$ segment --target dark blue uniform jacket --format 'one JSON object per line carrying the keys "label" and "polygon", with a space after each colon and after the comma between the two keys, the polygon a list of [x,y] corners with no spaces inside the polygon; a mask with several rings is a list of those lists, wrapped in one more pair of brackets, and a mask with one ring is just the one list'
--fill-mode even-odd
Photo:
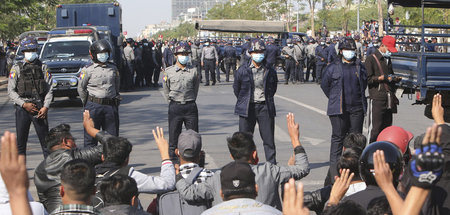
{"label": "dark blue uniform jacket", "polygon": [[[252,71],[250,67],[251,61],[244,64],[236,71],[236,76],[234,81],[233,86],[234,93],[237,98],[235,109],[235,114],[244,117],[248,117],[249,108],[251,95],[252,95],[254,87],[254,83]],[[272,68],[265,66],[264,71],[264,87],[265,103],[269,112],[269,116],[274,117],[276,113],[274,101],[274,96],[276,92],[278,79],[277,78],[276,71]]]}
{"label": "dark blue uniform jacket", "polygon": [[[328,102],[327,115],[338,115],[343,114],[344,110],[343,104],[345,103],[344,99],[343,91],[344,93],[344,87],[353,87],[351,86],[344,86],[343,82],[344,72],[349,72],[343,70],[343,64],[342,60],[336,60],[326,67],[324,74],[322,78],[321,87],[323,91],[328,98]],[[357,76],[359,79],[360,93],[362,101],[363,107],[364,112],[366,112],[367,106],[367,100],[365,94],[365,90],[367,87],[367,73],[364,65],[358,60],[357,60],[356,64],[359,65],[359,70],[356,68]]]}

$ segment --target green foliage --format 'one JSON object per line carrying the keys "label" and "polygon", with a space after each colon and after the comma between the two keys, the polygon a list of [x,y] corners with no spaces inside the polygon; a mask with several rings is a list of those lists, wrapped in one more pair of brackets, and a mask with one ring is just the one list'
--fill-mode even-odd
{"label": "green foliage", "polygon": [[113,0],[1,0],[0,7],[0,40],[9,40],[13,39],[23,32],[34,30],[50,30],[56,26],[56,5],[61,4],[90,3],[107,3],[116,2]]}
{"label": "green foliage", "polygon": [[159,32],[155,35],[153,35],[153,39],[157,40],[159,35],[163,35],[164,40],[175,38],[182,40],[186,39],[188,37],[195,37],[197,33],[196,28],[195,30],[195,25],[191,23],[186,22],[181,24],[175,28],[172,29]]}
{"label": "green foliage", "polygon": [[287,10],[287,0],[238,0],[233,3],[229,2],[217,5],[208,11],[207,15],[207,19],[233,19],[256,20],[278,20]]}

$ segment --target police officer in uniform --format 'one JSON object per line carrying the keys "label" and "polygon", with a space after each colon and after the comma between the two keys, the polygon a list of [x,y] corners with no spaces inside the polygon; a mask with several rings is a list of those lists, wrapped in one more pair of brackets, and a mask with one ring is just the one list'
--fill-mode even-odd
{"label": "police officer in uniform", "polygon": [[215,67],[218,66],[219,58],[218,52],[214,46],[210,45],[211,40],[207,39],[202,50],[201,59],[201,64],[205,71],[205,77],[206,81],[205,86],[209,86],[210,76],[211,76],[212,81],[212,85],[215,85],[216,81],[215,72]]}
{"label": "police officer in uniform", "polygon": [[328,55],[327,60],[328,64],[330,64],[336,59],[338,59],[337,53],[336,49],[339,47],[336,47],[338,40],[337,42],[337,38],[335,38],[331,41],[330,39],[329,43],[327,40],[328,48],[327,46],[328,51]]}
{"label": "police officer in uniform", "polygon": [[232,42],[231,40],[227,42],[227,46],[224,49],[224,61],[226,73],[226,82],[230,82],[229,81],[230,70],[232,70],[234,75],[235,75],[236,65],[237,57],[236,52],[236,48],[232,46]]}
{"label": "police officer in uniform", "polygon": [[164,62],[166,67],[170,67],[170,66],[174,65],[175,59],[174,55],[173,50],[175,43],[174,41],[170,41],[168,47],[165,48],[163,52],[163,56]]}
{"label": "police officer in uniform", "polygon": [[152,51],[153,47],[153,43],[145,39],[143,42],[143,54],[142,59],[143,57],[144,70],[141,79],[142,81],[145,80],[145,85],[149,87],[153,86],[152,85],[152,78],[155,65],[153,61]]}
{"label": "police officer in uniform", "polygon": [[180,41],[175,49],[174,53],[176,56],[176,65],[169,67],[165,70],[165,75],[163,84],[166,97],[169,101],[168,117],[169,125],[169,155],[172,160],[176,160],[175,150],[178,144],[178,137],[182,130],[183,122],[186,129],[191,129],[198,132],[198,111],[196,103],[199,87],[199,78],[196,70],[190,65],[188,65],[191,49],[187,42]]}
{"label": "police officer in uniform", "polygon": [[191,57],[192,64],[197,70],[198,75],[199,73],[199,77],[200,83],[202,83],[201,60],[201,56],[202,50],[200,46],[200,42],[199,40],[195,40],[193,45],[191,47],[191,52],[192,50]]}
{"label": "police officer in uniform", "polygon": [[337,163],[342,153],[343,143],[345,136],[349,133],[362,133],[364,117],[367,107],[367,100],[365,95],[365,91],[367,87],[367,73],[365,67],[356,56],[356,44],[352,38],[345,38],[339,45],[339,53],[336,59],[327,66],[323,74],[321,85],[322,90],[328,99],[328,105],[327,114],[330,119],[332,127],[332,132],[330,152],[330,179],[334,179],[334,176],[338,175],[337,168]]}
{"label": "police officer in uniform", "polygon": [[162,44],[163,43],[159,42],[152,48],[152,56],[154,64],[153,77],[153,87],[159,87],[159,83],[158,85],[161,69],[163,64],[162,59],[162,55],[161,48]]}
{"label": "police officer in uniform", "polygon": [[11,69],[8,82],[8,95],[15,105],[16,126],[18,150],[19,154],[26,154],[26,149],[31,121],[33,123],[43,151],[44,157],[47,157],[48,153],[46,145],[45,138],[48,132],[48,125],[47,114],[53,97],[52,90],[52,78],[45,65],[42,65],[37,53],[38,45],[36,39],[31,37],[26,37],[21,42],[21,48],[24,54],[24,61],[17,62]]}
{"label": "police officer in uniform", "polygon": [[317,46],[315,51],[316,57],[316,82],[320,84],[323,71],[325,68],[328,62],[328,60],[327,62],[328,56],[327,47],[325,43],[325,39],[323,37],[320,41],[319,46]]}
{"label": "police officer in uniform", "polygon": [[240,64],[241,66],[250,60],[250,58],[248,54],[248,49],[249,49],[251,45],[250,40],[252,39],[248,36],[245,36],[244,38],[246,42],[240,47],[242,47],[242,51],[240,60]]}
{"label": "police officer in uniform", "polygon": [[135,58],[134,51],[132,45],[134,42],[132,38],[127,38],[126,41],[127,45],[124,49],[124,57],[126,61],[127,69],[126,67],[126,72],[124,78],[126,79],[125,82],[126,85],[124,89],[127,91],[129,91],[133,89],[134,87],[133,78],[134,80],[134,73],[135,65],[134,67]]}
{"label": "police officer in uniform", "polygon": [[[102,129],[106,131],[111,135],[118,136],[119,132],[119,115],[118,108],[120,100],[120,96],[119,92],[120,86],[120,78],[116,66],[108,61],[111,51],[112,50],[108,41],[103,39],[93,43],[90,47],[90,54],[94,63],[82,69],[80,76],[80,82],[78,86],[78,92],[82,101],[84,106],[84,110],[89,110],[90,115],[94,122],[94,127],[98,129]],[[85,132],[84,137],[84,146],[89,147],[97,145],[97,142]]]}
{"label": "police officer in uniform", "polygon": [[219,45],[218,46],[217,41],[218,40],[214,39],[212,41],[212,46],[216,49],[218,56],[218,63],[216,67],[215,66],[216,78],[216,79],[218,83],[222,82],[220,80],[220,67],[219,63],[220,63],[222,59],[222,55]]}
{"label": "police officer in uniform", "polygon": [[275,39],[274,41],[273,37],[269,36],[268,39],[268,44],[266,47],[266,51],[265,55],[266,61],[266,65],[276,69],[275,66],[277,58],[281,55],[281,51],[279,47],[275,43]]}
{"label": "police officer in uniform", "polygon": [[296,44],[294,44],[295,54],[298,61],[298,63],[296,67],[296,71],[294,77],[294,81],[304,83],[304,69],[305,51],[305,47],[302,42],[303,42],[301,38],[296,38],[295,40]]}
{"label": "police officer in uniform", "polygon": [[306,48],[307,62],[306,76],[305,80],[308,81],[310,81],[309,80],[310,73],[313,79],[312,81],[314,82],[316,77],[316,62],[315,49],[317,46],[316,41],[312,37],[309,41],[309,43]]}
{"label": "police officer in uniform", "polygon": [[239,131],[254,133],[255,124],[258,123],[261,137],[263,141],[266,161],[276,164],[276,152],[274,140],[275,117],[276,113],[274,101],[274,96],[276,92],[278,81],[276,71],[271,67],[265,65],[264,59],[265,45],[262,40],[257,39],[253,41],[249,50],[248,50],[251,55],[251,61],[241,66],[236,73],[235,79],[233,85],[234,93],[237,98],[235,109],[235,114],[239,116]]}
{"label": "police officer in uniform", "polygon": [[287,85],[290,78],[292,82],[293,81],[295,73],[296,65],[298,64],[295,52],[294,45],[292,39],[287,39],[287,46],[285,46],[282,50],[282,55],[284,56],[285,60],[285,83],[283,84]]}

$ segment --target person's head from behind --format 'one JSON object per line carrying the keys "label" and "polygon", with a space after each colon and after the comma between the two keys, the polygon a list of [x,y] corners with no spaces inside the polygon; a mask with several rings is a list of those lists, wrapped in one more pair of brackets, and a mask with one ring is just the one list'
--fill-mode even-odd
{"label": "person's head from behind", "polygon": [[138,203],[138,191],[137,184],[135,180],[129,176],[117,174],[102,180],[99,189],[106,206],[113,205],[131,205],[137,207]]}
{"label": "person's head from behind", "polygon": [[350,215],[348,214],[355,215],[365,215],[367,214],[365,209],[359,204],[351,200],[344,200],[343,202],[342,200],[339,204],[329,207],[324,211],[324,215]]}
{"label": "person's head from behind", "polygon": [[126,138],[120,137],[111,137],[104,143],[103,144],[103,151],[102,158],[103,162],[108,163],[112,163],[120,166],[124,166],[128,164],[129,158],[129,156],[132,150],[132,145]]}
{"label": "person's head from behind", "polygon": [[60,196],[61,194],[63,204],[91,204],[91,197],[95,192],[95,177],[96,177],[94,168],[88,163],[84,160],[79,159],[75,159],[68,162],[64,165],[61,174],[61,179]]}
{"label": "person's head from behind", "polygon": [[224,201],[226,201],[238,198],[248,198],[255,199],[257,195],[258,189],[255,180],[255,175],[249,164],[245,162],[239,161],[233,161],[222,168],[220,175],[221,183],[221,195]]}
{"label": "person's head from behind", "polygon": [[373,199],[373,200],[370,201],[367,210],[367,214],[370,215],[392,215],[392,212],[388,201],[386,197],[384,196]]}
{"label": "person's head from behind", "polygon": [[355,181],[361,180],[359,169],[359,159],[361,154],[355,150],[354,150],[350,148],[344,152],[340,158],[337,163],[337,171],[340,172],[340,169],[349,169],[350,173],[354,173],[354,176],[352,180]]}
{"label": "person's head from behind", "polygon": [[363,134],[357,133],[348,133],[344,139],[343,143],[344,151],[345,151],[348,149],[352,149],[358,152],[362,153],[366,145],[367,140],[365,136]]}
{"label": "person's head from behind", "polygon": [[234,160],[239,161],[247,162],[251,164],[256,164],[260,161],[259,160],[256,150],[256,146],[253,140],[253,135],[249,133],[243,132],[235,132],[232,136],[232,137],[227,138],[228,146],[231,156]]}
{"label": "person's head from behind", "polygon": [[388,163],[392,172],[393,179],[393,183],[396,188],[399,180],[399,176],[400,176],[403,170],[403,158],[400,150],[393,144],[389,142],[374,142],[367,146],[364,150],[360,158],[359,169],[361,177],[368,187],[370,185],[378,186],[374,176],[374,167],[373,154],[378,150],[383,151],[386,163]]}
{"label": "person's head from behind", "polygon": [[193,130],[189,129],[189,130],[184,131],[179,135],[178,142],[178,147],[179,148],[175,149],[175,153],[177,154],[180,159],[180,164],[190,163],[194,163],[198,164],[200,159],[200,155],[202,146],[202,142],[200,134],[199,134]]}
{"label": "person's head from behind", "polygon": [[70,131],[70,125],[66,124],[61,124],[51,129],[50,130],[45,138],[48,150],[52,152],[53,151],[60,149],[69,149],[76,148],[75,140],[72,135]]}

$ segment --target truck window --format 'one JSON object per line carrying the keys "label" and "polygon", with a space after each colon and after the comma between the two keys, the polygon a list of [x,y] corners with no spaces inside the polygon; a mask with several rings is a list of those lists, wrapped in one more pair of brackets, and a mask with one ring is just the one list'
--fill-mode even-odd
{"label": "truck window", "polygon": [[55,58],[79,57],[84,57],[89,56],[89,52],[90,42],[88,41],[64,41],[62,42],[51,42],[47,43],[43,49],[42,58],[42,59]]}

